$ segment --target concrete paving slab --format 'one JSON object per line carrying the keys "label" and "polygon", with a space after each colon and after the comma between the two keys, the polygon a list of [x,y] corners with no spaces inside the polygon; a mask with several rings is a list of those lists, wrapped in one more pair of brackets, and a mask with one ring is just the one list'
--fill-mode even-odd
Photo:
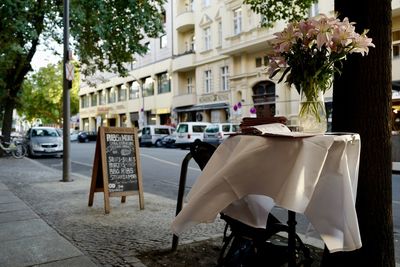
{"label": "concrete paving slab", "polygon": [[0,191],[7,190],[8,190],[8,188],[4,183],[0,183]]}
{"label": "concrete paving slab", "polygon": [[40,218],[39,216],[30,209],[22,209],[24,210],[20,210],[5,212],[1,212],[0,215],[0,224],[10,222],[21,221],[25,220],[36,219]]}
{"label": "concrete paving slab", "polygon": [[5,241],[16,240],[28,237],[32,237],[40,235],[47,233],[56,233],[55,230],[42,220],[40,219],[33,219],[29,220],[17,221],[12,222],[4,223],[0,225],[0,240]]}
{"label": "concrete paving slab", "polygon": [[39,266],[44,267],[93,267],[97,266],[96,264],[91,261],[88,257],[84,256],[81,256],[72,258],[69,259],[52,262],[46,264],[42,264]]}
{"label": "concrete paving slab", "polygon": [[83,256],[81,252],[66,240],[53,231],[38,236],[23,238],[17,240],[13,240],[0,243],[0,266],[5,267],[25,266],[29,266],[69,259],[74,257]]}
{"label": "concrete paving slab", "polygon": [[24,202],[20,201],[15,201],[17,202],[5,203],[0,203],[0,213],[4,212],[17,211],[21,210],[30,209]]}
{"label": "concrete paving slab", "polygon": [[1,191],[0,196],[0,204],[15,203],[13,202],[21,201],[21,200],[9,191]]}

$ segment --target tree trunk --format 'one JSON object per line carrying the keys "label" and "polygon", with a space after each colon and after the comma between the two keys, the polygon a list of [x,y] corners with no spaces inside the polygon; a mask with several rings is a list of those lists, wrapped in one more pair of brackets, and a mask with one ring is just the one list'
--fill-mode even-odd
{"label": "tree trunk", "polygon": [[14,111],[15,105],[16,104],[12,101],[7,101],[5,105],[3,121],[2,133],[4,138],[4,141],[9,142],[10,140],[10,136],[12,129],[13,109]]}
{"label": "tree trunk", "polygon": [[355,0],[351,1],[335,0],[335,11],[342,17],[348,17],[350,21],[355,21],[358,33],[364,29],[370,29],[368,36],[373,38],[373,42],[376,47],[371,49],[369,55],[365,57],[357,56],[350,56],[344,66],[342,75],[335,78],[333,96],[333,131],[357,132],[361,137],[361,153],[356,206],[362,241],[362,248],[354,252],[324,254],[322,266],[363,266],[386,267],[395,266],[393,232],[391,186],[392,171],[391,148],[391,31],[391,0]]}

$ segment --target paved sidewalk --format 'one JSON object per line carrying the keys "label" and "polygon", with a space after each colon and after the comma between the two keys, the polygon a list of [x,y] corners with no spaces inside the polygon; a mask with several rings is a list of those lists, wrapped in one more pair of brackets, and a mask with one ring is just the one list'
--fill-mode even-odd
{"label": "paved sidewalk", "polygon": [[[93,262],[78,249],[53,229],[43,220],[27,205],[20,199],[13,194],[5,184],[0,183],[0,240],[3,240],[0,244],[0,266],[6,267],[39,265],[48,266],[96,266]],[[4,164],[1,168],[5,168]]]}
{"label": "paved sidewalk", "polygon": [[[145,267],[137,257],[141,253],[151,250],[171,248],[172,236],[170,226],[175,214],[176,201],[144,192],[144,210],[140,210],[138,195],[127,197],[126,203],[121,203],[119,198],[110,198],[111,213],[105,216],[104,209],[104,198],[103,193],[96,193],[94,197],[94,203],[92,207],[88,207],[88,200],[91,178],[75,174],[71,174],[72,182],[61,182],[62,172],[45,166],[31,159],[27,158],[18,160],[11,157],[0,158],[0,241],[0,266],[84,266],[122,266]],[[180,243],[185,243],[202,240],[222,235],[224,227],[224,223],[218,219],[214,224],[204,224],[194,227],[180,237]]]}

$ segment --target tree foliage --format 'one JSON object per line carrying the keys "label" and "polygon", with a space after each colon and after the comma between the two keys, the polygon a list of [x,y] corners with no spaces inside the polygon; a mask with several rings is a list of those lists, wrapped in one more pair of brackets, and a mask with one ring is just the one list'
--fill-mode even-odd
{"label": "tree foliage", "polygon": [[[38,118],[42,120],[44,124],[61,124],[63,116],[63,64],[60,63],[57,65],[50,64],[46,67],[40,68],[39,71],[29,76],[24,82],[21,98],[21,104],[18,109],[18,113],[23,114],[28,121],[33,121]],[[76,114],[79,110],[79,98],[78,94],[79,88],[79,73],[78,68],[75,68],[75,72],[73,85],[70,91],[70,96],[71,114]]]}
{"label": "tree foliage", "polygon": [[[85,73],[90,74],[96,70],[118,72],[123,75],[127,73],[124,63],[130,62],[136,53],[143,54],[146,50],[146,46],[140,42],[145,36],[154,37],[161,33],[163,28],[163,21],[162,6],[166,0],[154,0],[150,1],[142,0],[70,0],[70,19],[71,47],[82,63],[81,70]],[[22,1],[8,0],[1,0],[0,5],[0,116],[4,135],[7,140],[11,131],[12,115],[13,109],[19,105],[22,88],[22,83],[32,69],[31,64],[32,59],[41,40],[48,40],[53,39],[62,44],[63,38],[62,21],[63,11],[63,0],[26,0]]]}
{"label": "tree foliage", "polygon": [[74,44],[80,61],[83,65],[83,74],[91,74],[97,69],[102,70],[109,70],[123,74],[126,74],[126,69],[123,63],[129,62],[133,61],[135,53],[144,54],[147,49],[141,41],[145,36],[152,37],[157,37],[163,30],[163,21],[164,17],[162,5],[166,0],[158,0],[152,1],[138,0],[120,1],[122,0],[98,1],[71,0],[71,34],[76,41]]}
{"label": "tree foliage", "polygon": [[265,19],[262,22],[262,26],[273,27],[274,22],[281,20],[290,21],[298,21],[301,19],[306,17],[310,8],[313,3],[317,3],[319,0],[244,0],[244,3],[250,5],[252,10],[255,12],[263,15]]}

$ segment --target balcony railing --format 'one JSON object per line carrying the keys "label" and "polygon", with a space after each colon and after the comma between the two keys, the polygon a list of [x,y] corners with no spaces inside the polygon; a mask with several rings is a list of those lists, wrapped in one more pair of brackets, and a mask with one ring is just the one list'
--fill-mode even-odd
{"label": "balcony railing", "polygon": [[184,32],[194,28],[195,20],[195,16],[194,16],[192,11],[188,11],[180,14],[176,17],[176,30],[182,32]]}
{"label": "balcony railing", "polygon": [[184,53],[176,56],[176,57],[173,62],[173,63],[172,67],[173,71],[184,71],[188,70],[193,69],[195,68],[196,54],[193,52],[195,51],[187,51]]}
{"label": "balcony railing", "polygon": [[193,105],[197,104],[197,101],[196,94],[192,93],[193,94],[187,94],[177,95],[173,97],[173,106],[176,107],[186,106]]}

